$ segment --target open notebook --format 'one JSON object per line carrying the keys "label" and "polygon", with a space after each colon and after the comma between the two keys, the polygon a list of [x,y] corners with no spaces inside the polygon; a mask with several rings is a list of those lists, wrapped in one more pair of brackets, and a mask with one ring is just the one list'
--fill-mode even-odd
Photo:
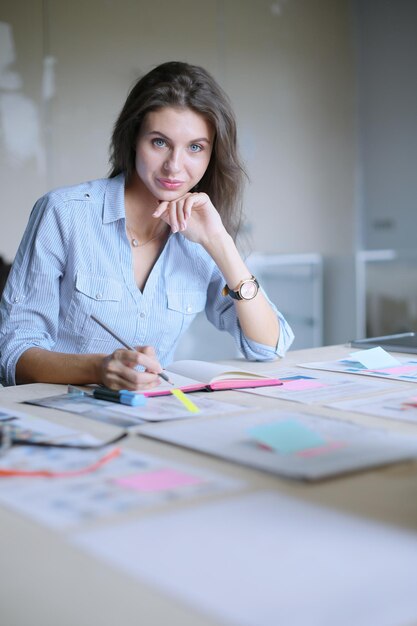
{"label": "open notebook", "polygon": [[165,369],[173,385],[163,382],[156,388],[142,393],[146,396],[150,397],[170,394],[171,388],[178,388],[185,392],[189,392],[202,390],[211,391],[279,385],[283,384],[278,378],[269,378],[261,374],[239,369],[231,366],[196,360],[182,360],[173,363]]}

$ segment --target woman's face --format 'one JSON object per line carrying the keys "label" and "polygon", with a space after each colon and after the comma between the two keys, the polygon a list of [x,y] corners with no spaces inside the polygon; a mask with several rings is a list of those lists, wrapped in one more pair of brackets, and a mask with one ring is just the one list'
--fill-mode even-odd
{"label": "woman's face", "polygon": [[209,163],[212,151],[214,138],[214,131],[211,125],[204,116],[190,109],[166,107],[147,114],[143,121],[136,145],[136,159],[135,164],[137,175],[149,191],[159,200],[168,201],[176,199],[191,190],[200,180],[203,176]]}

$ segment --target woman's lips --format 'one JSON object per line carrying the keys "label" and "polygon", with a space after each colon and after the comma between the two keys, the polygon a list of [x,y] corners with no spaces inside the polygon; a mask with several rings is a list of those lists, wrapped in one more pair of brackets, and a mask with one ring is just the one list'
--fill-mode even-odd
{"label": "woman's lips", "polygon": [[169,179],[159,178],[158,181],[159,185],[164,188],[170,190],[176,190],[182,186],[183,185],[183,181],[175,179]]}

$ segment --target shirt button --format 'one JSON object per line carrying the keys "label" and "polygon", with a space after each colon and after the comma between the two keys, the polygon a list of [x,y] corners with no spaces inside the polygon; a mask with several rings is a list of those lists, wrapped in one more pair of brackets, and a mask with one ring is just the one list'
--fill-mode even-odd
{"label": "shirt button", "polygon": [[101,293],[97,293],[96,295],[96,299],[99,300],[101,300],[102,296],[102,295]]}
{"label": "shirt button", "polygon": [[140,318],[143,318],[141,319],[145,318],[145,313],[143,312],[140,313]]}
{"label": "shirt button", "polygon": [[90,198],[90,194],[89,193],[85,193],[84,196],[84,197],[89,198]]}
{"label": "shirt button", "polygon": [[19,298],[17,297],[15,297],[13,301],[14,303],[18,303],[19,302]]}
{"label": "shirt button", "polygon": [[186,307],[186,312],[189,313],[193,312],[192,311],[192,307],[193,306],[189,305]]}

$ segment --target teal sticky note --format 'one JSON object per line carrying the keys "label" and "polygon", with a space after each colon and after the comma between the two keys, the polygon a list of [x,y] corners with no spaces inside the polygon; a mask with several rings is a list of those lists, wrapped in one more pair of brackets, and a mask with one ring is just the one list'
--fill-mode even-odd
{"label": "teal sticky note", "polygon": [[259,443],[267,446],[280,453],[291,453],[301,451],[307,449],[326,445],[326,442],[321,435],[308,428],[301,423],[295,420],[285,420],[281,421],[260,425],[249,430],[250,436]]}

